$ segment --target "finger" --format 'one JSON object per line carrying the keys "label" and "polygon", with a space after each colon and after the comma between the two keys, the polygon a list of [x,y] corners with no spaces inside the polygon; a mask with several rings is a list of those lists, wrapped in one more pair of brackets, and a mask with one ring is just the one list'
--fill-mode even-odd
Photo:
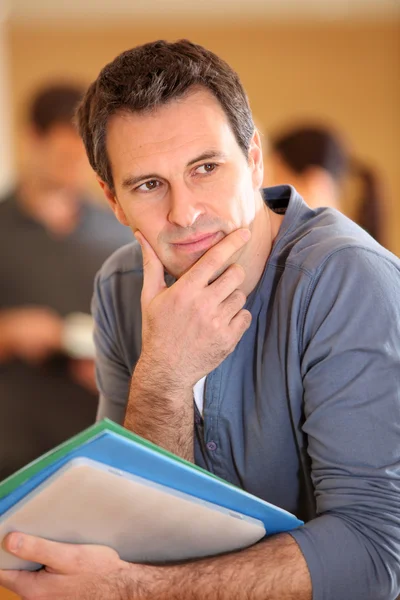
{"label": "finger", "polygon": [[143,259],[143,269],[144,275],[142,293],[142,302],[145,306],[161,291],[166,287],[164,276],[164,268],[158,257],[149,243],[139,231],[135,231],[135,236],[141,246]]}
{"label": "finger", "polygon": [[249,229],[242,228],[232,232],[211,248],[183,275],[179,281],[183,283],[189,282],[192,286],[194,279],[198,283],[200,287],[206,287],[224,268],[229,259],[245,245],[250,238],[251,234]]}
{"label": "finger", "polygon": [[38,563],[46,566],[49,571],[62,574],[83,572],[95,569],[100,569],[104,566],[109,566],[111,563],[116,565],[121,562],[118,553],[109,547],[97,545],[84,545],[54,542],[41,538],[25,534],[17,533],[11,533],[4,539],[3,546],[9,552],[20,558]]}
{"label": "finger", "polygon": [[242,266],[235,263],[231,265],[207,287],[207,293],[212,295],[218,303],[224,302],[234,291],[238,289],[245,279],[245,272]]}
{"label": "finger", "polygon": [[232,319],[229,327],[233,334],[236,340],[235,347],[239,341],[250,326],[252,321],[252,317],[251,313],[247,310],[241,309]]}
{"label": "finger", "polygon": [[242,291],[238,290],[234,290],[230,296],[223,301],[220,306],[220,310],[223,318],[229,324],[235,316],[240,312],[246,302],[246,295]]}
{"label": "finger", "polygon": [[55,571],[62,573],[67,572],[69,564],[73,558],[74,546],[70,544],[65,544],[51,541],[29,535],[18,533],[12,533],[7,535],[3,543],[5,550],[22,559],[35,562],[46,566]]}
{"label": "finger", "polygon": [[37,573],[13,570],[0,570],[0,586],[2,586],[8,590],[20,595],[25,595],[28,591],[32,594],[36,593],[34,587],[37,582]]}

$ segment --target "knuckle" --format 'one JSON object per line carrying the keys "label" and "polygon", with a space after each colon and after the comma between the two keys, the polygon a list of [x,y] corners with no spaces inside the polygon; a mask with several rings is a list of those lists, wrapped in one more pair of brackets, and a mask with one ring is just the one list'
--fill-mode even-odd
{"label": "knuckle", "polygon": [[247,298],[243,291],[239,290],[235,290],[232,295],[233,295],[233,299],[235,303],[241,306],[243,306],[246,302]]}
{"label": "knuckle", "polygon": [[252,316],[250,312],[246,310],[242,310],[241,313],[242,322],[244,330],[248,329],[248,328],[251,324],[252,320]]}
{"label": "knuckle", "polygon": [[99,546],[99,553],[104,560],[108,561],[112,561],[112,560],[120,562],[120,558],[118,552],[112,548],[107,546]]}
{"label": "knuckle", "polygon": [[238,263],[234,263],[230,266],[229,270],[235,278],[235,280],[241,283],[244,281],[245,277],[245,271],[243,267],[239,264]]}
{"label": "knuckle", "polygon": [[220,333],[221,329],[221,320],[219,316],[214,316],[211,320],[211,325],[214,332],[216,332]]}

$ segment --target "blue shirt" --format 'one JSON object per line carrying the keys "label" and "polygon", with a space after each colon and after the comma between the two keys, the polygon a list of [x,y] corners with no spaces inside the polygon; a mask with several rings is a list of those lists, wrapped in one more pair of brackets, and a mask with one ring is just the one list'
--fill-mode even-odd
{"label": "blue shirt", "polygon": [[[393,600],[400,590],[400,261],[345,216],[332,209],[311,210],[292,187],[282,186],[264,191],[269,208],[286,213],[261,278],[245,304],[252,315],[252,324],[232,353],[206,378],[204,420],[195,409],[195,458],[198,465],[307,521],[305,526],[291,533],[299,545],[310,570],[314,600]],[[93,307],[96,324],[97,370],[101,394],[99,417],[107,416],[121,423],[127,402],[130,377],[140,353],[141,336],[140,296],[143,276],[140,246],[134,243],[116,252],[105,264],[97,278]]]}

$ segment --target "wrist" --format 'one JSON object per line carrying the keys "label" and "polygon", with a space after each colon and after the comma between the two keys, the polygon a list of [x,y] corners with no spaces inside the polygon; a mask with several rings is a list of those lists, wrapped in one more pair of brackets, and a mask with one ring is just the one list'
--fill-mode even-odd
{"label": "wrist", "polygon": [[146,370],[140,363],[132,378],[130,392],[124,422],[124,426],[138,435],[191,462],[194,460],[193,424],[194,420],[193,409],[193,389],[186,389],[156,377],[152,377],[153,373]]}
{"label": "wrist", "polygon": [[173,372],[169,369],[160,367],[157,362],[142,354],[137,363],[132,378],[131,388],[135,393],[143,394],[147,397],[151,397],[162,398],[173,403],[179,403],[187,398],[192,399],[193,391],[193,384],[187,383],[181,375]]}

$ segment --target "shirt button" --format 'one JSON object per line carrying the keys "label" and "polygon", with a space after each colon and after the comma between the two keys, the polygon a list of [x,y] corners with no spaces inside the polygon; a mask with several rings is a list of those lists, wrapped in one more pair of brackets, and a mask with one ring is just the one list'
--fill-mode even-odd
{"label": "shirt button", "polygon": [[213,441],[211,441],[207,443],[207,449],[211,451],[215,451],[217,448],[217,444]]}

